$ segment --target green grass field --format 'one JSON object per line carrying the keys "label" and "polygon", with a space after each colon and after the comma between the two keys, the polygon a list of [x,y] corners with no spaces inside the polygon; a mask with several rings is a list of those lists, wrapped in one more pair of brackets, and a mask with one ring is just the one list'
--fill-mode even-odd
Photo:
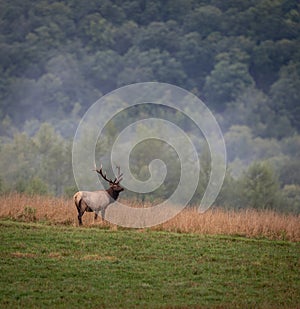
{"label": "green grass field", "polygon": [[276,241],[227,236],[207,236],[143,230],[113,230],[97,228],[80,228],[68,226],[54,226],[38,223],[24,223],[5,220],[0,220],[1,252],[0,308],[156,308],[300,308],[300,281],[299,270],[300,242]]}

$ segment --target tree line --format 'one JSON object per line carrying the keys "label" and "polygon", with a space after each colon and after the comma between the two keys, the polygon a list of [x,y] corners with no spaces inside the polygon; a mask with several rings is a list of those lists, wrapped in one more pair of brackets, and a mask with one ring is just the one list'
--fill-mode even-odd
{"label": "tree line", "polygon": [[[54,194],[63,194],[75,186],[71,172],[70,150],[74,133],[81,117],[88,107],[104,94],[121,86],[136,82],[151,81],[167,82],[185,88],[200,97],[215,114],[223,130],[227,146],[229,167],[224,189],[221,193],[219,203],[230,205],[228,196],[243,195],[232,199],[240,205],[256,204],[241,200],[249,195],[236,182],[250,188],[246,175],[251,175],[251,168],[264,171],[274,184],[268,192],[279,192],[281,197],[274,193],[277,204],[284,196],[286,207],[299,208],[300,142],[299,132],[300,128],[300,3],[295,0],[233,0],[229,1],[213,0],[93,0],[86,3],[79,0],[38,0],[33,2],[28,0],[0,1],[0,120],[2,179],[1,186],[3,190],[11,189],[28,192],[37,190]],[[176,115],[178,121],[186,131],[190,131],[190,125],[183,116]],[[125,123],[134,115],[128,110],[118,121]],[[154,112],[142,106],[137,113],[141,116]],[[111,123],[109,138],[113,137],[118,125]],[[170,183],[170,187],[162,189],[157,198],[167,193],[174,184]],[[156,116],[166,117],[167,111],[155,111]],[[194,199],[199,199],[201,195],[200,188]],[[49,144],[42,146],[49,138]]]}
{"label": "tree line", "polygon": [[[71,159],[72,153],[72,140],[63,138],[49,123],[43,123],[33,136],[29,136],[26,132],[15,132],[13,138],[5,141],[0,148],[0,167],[1,171],[0,186],[0,193],[7,193],[13,191],[29,194],[39,194],[56,195],[70,197],[76,192],[77,188],[74,180]],[[251,162],[247,168],[243,167],[242,171],[235,174],[230,166],[227,169],[223,186],[214,205],[236,209],[249,207],[259,209],[272,209],[287,212],[299,213],[300,181],[298,160],[282,155],[263,160]],[[141,203],[148,202],[156,202],[167,199],[177,187],[180,176],[180,161],[170,146],[158,140],[150,140],[136,146],[131,155],[130,160],[133,175],[138,179],[144,181],[150,177],[148,164],[154,159],[160,158],[166,164],[168,173],[164,183],[156,190],[151,193],[143,194],[127,191],[123,193],[122,197],[136,200]],[[194,195],[189,205],[199,205],[209,181],[211,165],[209,149],[204,147],[200,154],[201,171],[198,186]],[[111,135],[106,133],[96,145],[96,158],[109,168],[110,143],[114,141]],[[294,141],[285,140],[284,144],[290,143],[290,147],[294,146]],[[109,174],[113,175],[111,170],[107,170]],[[92,169],[87,172],[94,173]]]}

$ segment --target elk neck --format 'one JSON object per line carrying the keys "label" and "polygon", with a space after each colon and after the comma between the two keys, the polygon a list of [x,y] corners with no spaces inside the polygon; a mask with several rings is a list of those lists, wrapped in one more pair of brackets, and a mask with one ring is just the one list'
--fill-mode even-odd
{"label": "elk neck", "polygon": [[105,191],[110,195],[110,196],[112,199],[117,200],[120,192],[118,191],[112,190],[114,189],[110,187],[110,188]]}

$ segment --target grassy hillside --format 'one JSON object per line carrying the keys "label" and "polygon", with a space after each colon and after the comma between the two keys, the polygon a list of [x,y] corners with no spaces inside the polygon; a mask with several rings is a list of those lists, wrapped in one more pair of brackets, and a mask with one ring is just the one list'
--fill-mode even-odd
{"label": "grassy hillside", "polygon": [[266,308],[295,308],[300,305],[299,268],[300,245],[296,242],[246,239],[241,237],[221,236],[209,236],[152,231],[114,230],[94,228],[80,228],[69,226],[51,226],[38,223],[26,223],[0,220],[0,257],[1,261],[0,308],[34,307],[45,308],[170,308],[192,308],[243,308],[247,307]]}

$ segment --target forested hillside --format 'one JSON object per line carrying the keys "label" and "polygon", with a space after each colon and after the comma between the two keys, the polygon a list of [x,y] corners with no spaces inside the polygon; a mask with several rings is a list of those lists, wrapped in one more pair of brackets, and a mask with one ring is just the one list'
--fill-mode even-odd
{"label": "forested hillside", "polygon": [[[74,184],[71,167],[71,145],[75,130],[82,115],[99,97],[121,86],[137,82],[156,81],[174,84],[194,93],[201,98],[215,114],[224,133],[228,155],[229,167],[224,187],[217,204],[230,207],[269,207],[300,212],[300,5],[298,0],[127,0],[67,0],[63,1],[47,0],[0,0],[0,83],[1,185],[2,191],[11,190],[58,194],[72,191]],[[162,198],[174,184],[171,183],[157,193],[154,197]],[[145,109],[140,109],[139,113],[147,113]]]}

